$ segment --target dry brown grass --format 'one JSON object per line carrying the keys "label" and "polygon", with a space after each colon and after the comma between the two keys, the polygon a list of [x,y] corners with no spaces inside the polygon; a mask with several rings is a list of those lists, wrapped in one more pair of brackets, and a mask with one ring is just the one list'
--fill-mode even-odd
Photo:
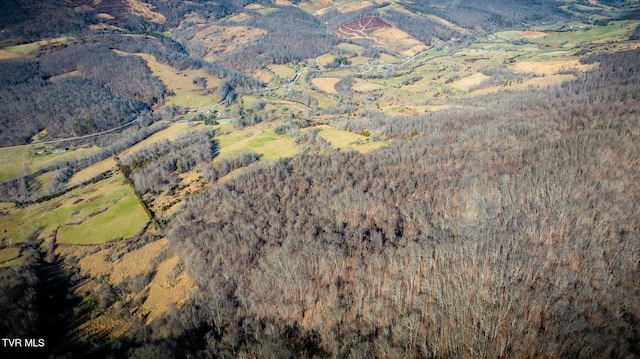
{"label": "dry brown grass", "polygon": [[[179,71],[169,65],[158,62],[154,56],[142,53],[135,54],[144,59],[154,75],[158,77],[165,85],[167,89],[172,91],[177,95],[173,96],[168,96],[164,99],[166,104],[173,104],[189,108],[197,108],[212,105],[217,102],[217,98],[213,95],[207,95],[206,91],[213,91],[218,85],[220,81],[218,78],[210,75],[203,69],[188,69]],[[207,81],[207,86],[205,90],[192,82],[195,77],[204,77]],[[121,55],[126,53],[118,52]]]}
{"label": "dry brown grass", "polygon": [[564,82],[574,80],[577,76],[570,74],[558,74],[556,75],[552,75],[543,77],[539,77],[526,80],[524,83],[525,86],[542,87],[547,87],[551,86],[560,85]]}
{"label": "dry brown grass", "polygon": [[162,239],[148,244],[139,249],[125,254],[114,264],[110,273],[110,278],[109,282],[113,284],[117,284],[128,278],[132,278],[138,275],[150,273],[154,270],[154,260],[163,253],[169,249],[168,244],[166,239]]}
{"label": "dry brown grass", "polygon": [[113,168],[115,168],[116,164],[113,156],[108,158],[94,164],[74,174],[71,178],[68,183],[69,186],[75,186]]}
{"label": "dry brown grass", "polygon": [[267,84],[272,84],[275,80],[275,75],[270,71],[266,69],[259,69],[254,72],[253,77]]}
{"label": "dry brown grass", "polygon": [[540,75],[553,75],[563,70],[576,69],[583,72],[593,69],[598,64],[581,64],[579,60],[575,59],[571,60],[564,60],[540,62],[523,61],[510,66],[517,73],[532,73]]}
{"label": "dry brown grass", "polygon": [[79,335],[85,337],[100,337],[105,336],[113,341],[124,336],[127,332],[129,328],[129,323],[120,315],[112,311],[108,311],[103,315],[101,315],[87,321],[78,326],[74,331]]}
{"label": "dry brown grass", "polygon": [[312,84],[319,88],[321,90],[328,93],[333,94],[338,94],[337,90],[335,88],[335,84],[340,81],[340,78],[315,78],[311,80]]}
{"label": "dry brown grass", "polygon": [[214,59],[216,55],[235,49],[237,46],[254,41],[266,34],[266,30],[242,26],[228,26],[210,25],[204,27],[196,33],[190,42],[197,42],[202,46],[207,49],[207,53],[204,57],[205,61]]}
{"label": "dry brown grass", "polygon": [[148,314],[147,319],[147,325],[165,314],[171,305],[182,306],[196,288],[196,284],[186,272],[182,269],[183,265],[178,257],[171,257],[163,262],[159,265],[155,276],[151,283],[147,286],[148,290],[148,294],[145,301],[141,306],[141,310]]}
{"label": "dry brown grass", "polygon": [[379,44],[396,50],[404,56],[413,56],[423,51],[427,50],[430,47],[412,37],[405,32],[397,28],[385,28],[381,29],[375,30],[373,36]]}
{"label": "dry brown grass", "polygon": [[355,79],[355,83],[351,86],[354,91],[361,92],[370,92],[372,91],[384,89],[384,86],[359,79]]}
{"label": "dry brown grass", "polygon": [[452,83],[453,87],[466,91],[468,91],[473,87],[480,85],[484,80],[491,78],[481,73],[477,73],[459,80]]}
{"label": "dry brown grass", "polygon": [[52,82],[58,81],[69,78],[74,77],[83,77],[83,74],[79,71],[75,70],[77,71],[73,71],[55,76],[50,77],[48,80]]}
{"label": "dry brown grass", "polygon": [[15,58],[19,57],[19,55],[8,51],[3,49],[0,49],[0,60]]}
{"label": "dry brown grass", "polygon": [[[255,16],[243,12],[232,16],[226,19],[229,21],[237,22],[241,22],[246,21],[254,17]],[[252,4],[249,6],[254,5],[258,5],[256,4]]]}
{"label": "dry brown grass", "polygon": [[138,0],[126,0],[132,14],[138,16],[143,17],[146,21],[154,22],[160,24],[166,23],[166,17],[160,13],[153,11],[152,9],[154,6]]}

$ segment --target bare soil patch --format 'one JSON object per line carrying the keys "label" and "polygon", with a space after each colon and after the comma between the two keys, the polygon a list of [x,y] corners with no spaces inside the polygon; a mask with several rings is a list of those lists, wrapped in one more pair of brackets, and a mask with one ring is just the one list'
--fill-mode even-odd
{"label": "bare soil patch", "polygon": [[313,84],[321,90],[325,92],[333,94],[337,94],[338,93],[336,89],[335,88],[335,84],[340,81],[340,78],[315,78],[311,80],[312,84]]}

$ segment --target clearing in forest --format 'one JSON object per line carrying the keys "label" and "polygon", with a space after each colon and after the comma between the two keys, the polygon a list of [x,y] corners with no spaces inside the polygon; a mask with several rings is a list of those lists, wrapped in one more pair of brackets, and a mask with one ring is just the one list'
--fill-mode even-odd
{"label": "clearing in forest", "polygon": [[370,40],[382,47],[394,49],[404,56],[412,56],[420,52],[430,48],[405,32],[393,26],[381,18],[372,16],[369,16],[341,25],[336,33],[337,36],[352,40]]}
{"label": "clearing in forest", "polygon": [[321,130],[318,134],[319,136],[329,142],[332,147],[345,151],[351,149],[363,153],[369,152],[380,148],[386,145],[386,143],[381,141],[372,141],[369,137],[347,131],[337,129],[327,125],[318,126]]}
{"label": "clearing in forest", "polygon": [[[214,92],[215,88],[219,85],[220,81],[217,77],[210,75],[203,69],[187,69],[180,71],[166,64],[158,62],[154,56],[142,53],[136,55],[144,59],[153,74],[158,77],[168,89],[176,94],[174,95],[165,97],[165,104],[181,106],[188,108],[198,108],[215,104],[218,100],[217,96],[212,94],[206,94],[209,92]],[[201,77],[207,80],[204,88],[193,82],[196,77]],[[126,53],[118,52],[121,55]]]}
{"label": "clearing in forest", "polygon": [[139,0],[94,0],[91,6],[95,9],[97,13],[106,14],[115,18],[126,19],[129,14],[142,18],[147,21],[159,24],[165,24],[166,20],[165,16],[158,12],[154,11],[155,6]]}
{"label": "clearing in forest", "polygon": [[252,151],[262,155],[262,159],[267,160],[276,160],[281,158],[292,157],[297,153],[298,147],[294,140],[289,136],[276,134],[273,128],[276,123],[262,123],[239,130],[232,130],[232,126],[228,125],[221,125],[220,130],[221,134],[215,137],[219,142],[220,150],[220,154],[219,158],[223,158],[225,155],[232,154],[243,151]]}
{"label": "clearing in forest", "polygon": [[273,65],[269,65],[269,67],[274,74],[280,78],[284,80],[292,80],[295,78],[296,74],[296,70],[286,65],[274,64]]}
{"label": "clearing in forest", "polygon": [[574,69],[578,70],[582,72],[590,70],[598,64],[582,64],[578,59],[573,60],[549,61],[543,62],[538,62],[522,61],[510,66],[517,73],[532,73],[540,75],[552,75],[564,71]]}
{"label": "clearing in forest", "polygon": [[189,42],[206,49],[206,53],[202,58],[208,61],[214,60],[216,55],[233,50],[239,46],[257,40],[267,32],[262,29],[244,26],[229,26],[209,25],[202,28],[196,32],[194,36]]}
{"label": "clearing in forest", "polygon": [[69,180],[67,186],[70,187],[80,184],[93,178],[107,171],[116,167],[114,156],[112,156],[107,158],[81,170],[75,173]]}

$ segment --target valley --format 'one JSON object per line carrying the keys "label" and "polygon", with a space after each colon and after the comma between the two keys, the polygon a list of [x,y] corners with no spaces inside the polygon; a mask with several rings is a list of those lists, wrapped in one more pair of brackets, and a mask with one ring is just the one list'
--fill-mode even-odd
{"label": "valley", "polygon": [[638,188],[640,84],[640,5],[633,1],[515,1],[509,5],[487,0],[464,6],[438,1],[371,0],[235,1],[74,1],[18,2],[1,18],[0,55],[0,200],[0,312],[5,318],[0,330],[3,337],[45,337],[48,345],[39,351],[2,348],[7,357],[431,357],[638,357],[640,221]]}

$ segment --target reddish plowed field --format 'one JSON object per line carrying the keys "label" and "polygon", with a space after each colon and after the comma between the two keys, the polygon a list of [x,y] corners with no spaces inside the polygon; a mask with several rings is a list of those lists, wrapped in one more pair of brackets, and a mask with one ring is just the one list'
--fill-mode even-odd
{"label": "reddish plowed field", "polygon": [[365,38],[370,38],[372,34],[375,30],[385,28],[389,28],[393,26],[388,23],[379,17],[372,17],[370,16],[341,25],[338,30],[337,35],[341,37],[350,39]]}

